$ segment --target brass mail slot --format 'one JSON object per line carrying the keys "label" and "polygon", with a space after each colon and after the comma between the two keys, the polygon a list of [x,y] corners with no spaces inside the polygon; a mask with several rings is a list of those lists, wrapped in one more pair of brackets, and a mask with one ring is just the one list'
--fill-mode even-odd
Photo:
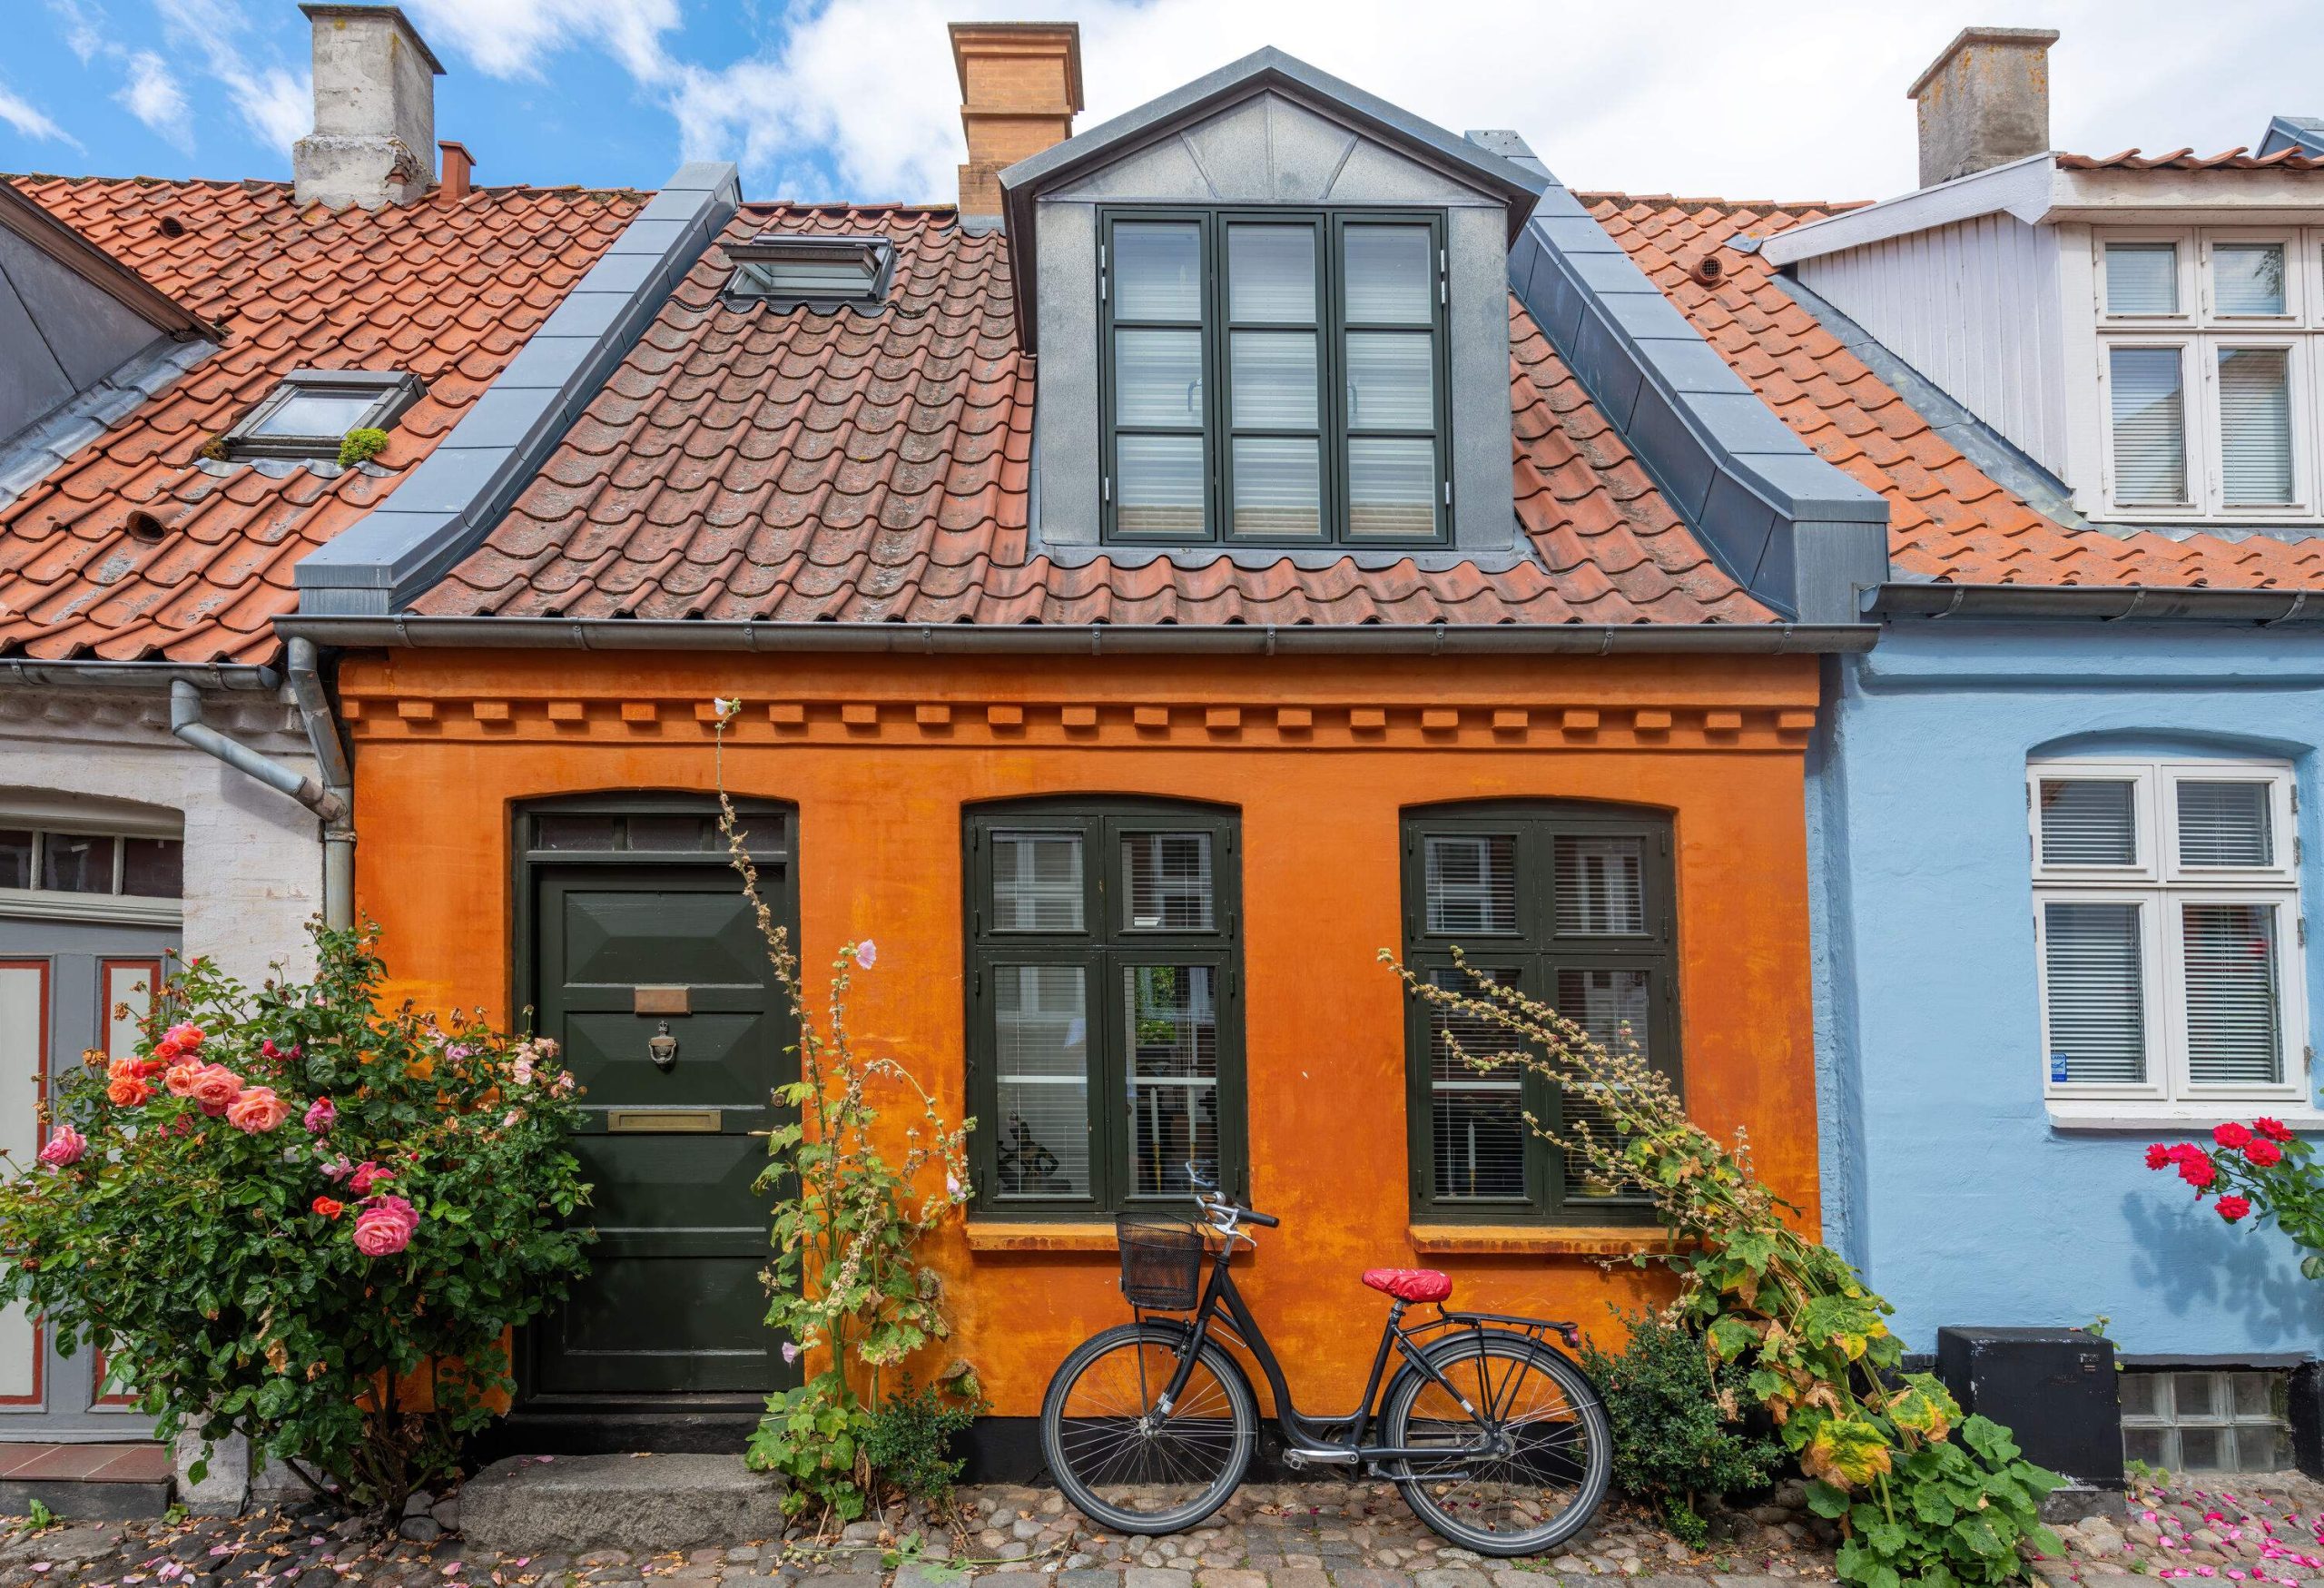
{"label": "brass mail slot", "polygon": [[634,1013],[640,1015],[690,1015],[690,988],[684,985],[671,986],[638,986],[634,989]]}
{"label": "brass mail slot", "polygon": [[718,1133],[722,1128],[722,1113],[718,1109],[677,1110],[666,1109],[608,1110],[606,1116],[606,1129],[609,1133]]}

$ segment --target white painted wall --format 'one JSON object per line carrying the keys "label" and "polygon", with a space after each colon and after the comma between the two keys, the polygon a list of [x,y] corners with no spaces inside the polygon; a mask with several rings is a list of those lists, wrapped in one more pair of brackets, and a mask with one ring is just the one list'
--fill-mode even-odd
{"label": "white painted wall", "polygon": [[2055,228],[2030,224],[1997,212],[1798,261],[1800,281],[1846,313],[1894,352],[2050,470],[2073,484],[2059,240]]}
{"label": "white painted wall", "polygon": [[[183,952],[212,957],[230,973],[255,984],[278,960],[297,975],[312,970],[305,923],[320,910],[321,853],[318,820],[300,804],[176,740],[169,732],[167,696],[163,691],[0,687],[0,789],[45,790],[113,797],[174,808],[184,814]],[[314,771],[288,698],[252,692],[204,691],[206,716],[213,726],[296,768]]]}

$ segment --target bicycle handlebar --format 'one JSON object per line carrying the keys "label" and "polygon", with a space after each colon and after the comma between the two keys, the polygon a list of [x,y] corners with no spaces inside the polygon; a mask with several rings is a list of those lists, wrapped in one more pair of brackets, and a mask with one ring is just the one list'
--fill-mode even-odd
{"label": "bicycle handlebar", "polygon": [[1228,1215],[1236,1222],[1246,1222],[1263,1228],[1279,1228],[1280,1219],[1237,1205],[1217,1189],[1216,1181],[1203,1179],[1197,1164],[1190,1160],[1184,1166],[1187,1181],[1196,1188],[1195,1197],[1198,1203],[1213,1211]]}
{"label": "bicycle handlebar", "polygon": [[1274,1216],[1265,1215],[1248,1208],[1236,1208],[1236,1214],[1240,1221],[1265,1228],[1277,1228],[1281,1219]]}

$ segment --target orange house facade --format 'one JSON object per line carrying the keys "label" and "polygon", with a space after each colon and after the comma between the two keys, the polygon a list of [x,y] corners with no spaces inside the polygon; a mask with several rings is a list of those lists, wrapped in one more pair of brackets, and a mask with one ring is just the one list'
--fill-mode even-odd
{"label": "orange house facade", "polygon": [[[1706,1128],[1747,1134],[1758,1169],[1813,1228],[1820,1218],[1804,785],[1827,656],[1865,646],[1851,583],[1884,528],[1812,455],[1720,405],[1742,389],[1512,133],[1448,133],[1269,50],[1077,137],[1078,43],[1069,27],[956,28],[971,149],[960,210],[744,202],[726,170],[688,167],[635,222],[700,230],[625,234],[545,331],[517,361],[497,420],[518,413],[541,346],[556,399],[397,493],[400,503],[300,564],[301,610],[280,626],[330,659],[354,770],[355,909],[377,922],[401,993],[555,1034],[586,1089],[600,1246],[584,1292],[520,1346],[519,1438],[530,1448],[729,1439],[799,1370],[763,1327],[767,1204],[751,1189],[793,1034],[714,824],[719,788],[737,803],[769,904],[802,951],[812,994],[842,944],[875,943],[848,1011],[857,1045],[903,1062],[972,1133],[970,1201],[934,1243],[955,1337],[992,1402],[991,1471],[1009,1466],[1059,1360],[1121,1317],[1115,1217],[1177,1208],[1207,1179],[1284,1219],[1243,1280],[1300,1394],[1332,1404],[1368,1365],[1366,1267],[1443,1267],[1463,1304],[1571,1318],[1594,1332],[1657,1294],[1650,1272],[1618,1261],[1657,1240],[1646,1206],[1525,1126],[1575,1118],[1546,1082],[1462,1067],[1378,956],[1453,979],[1452,949],[1666,1070]],[[1048,147],[1004,169],[979,157],[981,114],[1021,135],[1029,105],[1055,118]]]}

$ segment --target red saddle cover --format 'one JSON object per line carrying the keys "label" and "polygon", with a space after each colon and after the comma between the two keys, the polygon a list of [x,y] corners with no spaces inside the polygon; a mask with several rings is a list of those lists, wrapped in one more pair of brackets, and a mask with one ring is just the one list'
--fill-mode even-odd
{"label": "red saddle cover", "polygon": [[1421,1269],[1374,1268],[1363,1272],[1362,1282],[1366,1286],[1409,1303],[1429,1303],[1443,1301],[1451,1296],[1452,1286],[1449,1276],[1440,1271]]}

